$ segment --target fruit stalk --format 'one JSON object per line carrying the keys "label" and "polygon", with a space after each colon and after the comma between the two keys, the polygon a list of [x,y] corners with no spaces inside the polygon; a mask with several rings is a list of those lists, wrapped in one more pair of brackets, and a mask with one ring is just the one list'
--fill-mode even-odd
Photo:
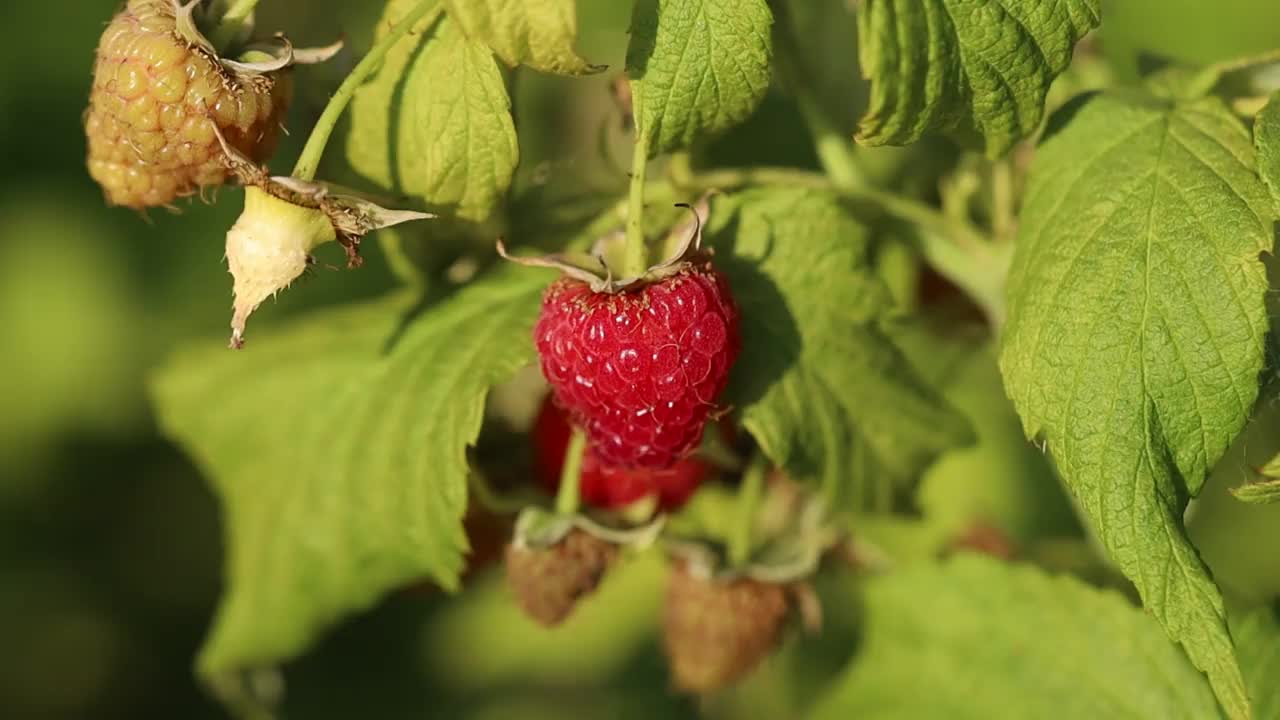
{"label": "fruit stalk", "polygon": [[586,435],[580,428],[574,427],[566,450],[556,497],[555,506],[557,514],[564,515],[571,515],[577,512],[580,501],[580,493],[579,489],[582,463],[584,453],[586,446]]}
{"label": "fruit stalk", "polygon": [[798,89],[794,95],[803,118],[808,126],[813,137],[814,147],[820,163],[836,187],[845,190],[854,191],[866,188],[868,184],[845,133],[836,128],[827,118],[824,112],[806,90]]}
{"label": "fruit stalk", "polygon": [[250,18],[259,0],[232,0],[231,5],[221,17],[216,28],[213,32],[210,40],[220,52],[226,50],[250,23]]}
{"label": "fruit stalk", "polygon": [[1012,164],[1007,157],[993,162],[991,167],[992,223],[992,233],[996,241],[1011,241],[1016,225],[1016,208]]}
{"label": "fruit stalk", "polygon": [[763,167],[726,169],[691,174],[676,165],[672,179],[675,185],[690,192],[715,188],[722,191],[753,185],[775,184],[809,188],[836,193],[850,199],[871,204],[887,214],[915,227],[917,231],[913,240],[921,256],[940,274],[955,284],[980,306],[995,328],[1001,327],[1004,319],[1004,283],[1012,253],[1012,242],[993,243],[981,232],[965,221],[953,220],[934,208],[912,198],[868,187],[854,189],[837,186],[830,172],[826,175],[790,168]]}
{"label": "fruit stalk", "polygon": [[751,539],[755,521],[764,492],[764,480],[769,464],[763,453],[756,450],[743,476],[738,496],[733,528],[728,544],[729,561],[732,567],[742,567],[750,558],[752,546]]}
{"label": "fruit stalk", "polygon": [[437,0],[422,0],[384,37],[379,40],[349,74],[332,97],[314,127],[292,172],[293,177],[305,180],[314,180],[321,158],[338,120],[357,90],[374,71],[381,66],[383,60],[392,47],[416,25],[426,18],[428,26],[434,25],[442,10]]}
{"label": "fruit stalk", "polygon": [[[633,156],[628,203],[628,214],[625,228],[626,238],[623,272],[624,277],[638,277],[644,274],[648,266],[647,252],[643,229],[644,188],[648,155],[648,141],[642,130],[638,130],[633,150]],[[639,97],[635,102],[635,112],[638,120],[640,116]]]}
{"label": "fruit stalk", "polygon": [[784,4],[772,4],[777,26],[775,33],[775,68],[784,88],[793,97],[812,138],[821,165],[835,186],[843,190],[857,190],[866,188],[869,184],[852,146],[848,132],[833,121],[814,95],[799,45],[795,27]]}

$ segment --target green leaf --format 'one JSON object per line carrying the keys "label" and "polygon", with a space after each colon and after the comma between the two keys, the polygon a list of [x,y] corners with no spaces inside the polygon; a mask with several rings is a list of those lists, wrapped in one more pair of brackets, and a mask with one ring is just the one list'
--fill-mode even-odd
{"label": "green leaf", "polygon": [[879,479],[914,479],[941,451],[971,439],[967,423],[920,380],[877,323],[894,304],[872,268],[867,230],[831,194],[801,189],[761,188],[716,201],[712,214],[711,242],[717,251],[717,265],[728,275],[741,308],[744,351],[734,370],[726,400],[740,410],[745,425],[767,454],[797,477],[820,483],[847,508],[857,509]]}
{"label": "green leaf", "polygon": [[446,588],[456,588],[466,546],[461,520],[466,505],[467,448],[477,437],[487,390],[533,358],[530,335],[545,274],[521,269],[505,269],[416,314],[407,314],[409,302],[387,301],[313,316],[238,353],[207,344],[187,350],[165,367],[154,382],[154,395],[164,433],[188,449],[207,473],[224,508],[227,551],[227,588],[198,664],[206,676],[278,662],[300,653],[328,626],[348,613],[372,606],[385,592],[425,575]]}
{"label": "green leaf", "polygon": [[1221,595],[1184,531],[1182,517],[1188,494],[1197,495],[1208,472],[1246,421],[1257,395],[1267,323],[1263,297],[1268,286],[1259,254],[1272,245],[1269,199],[1257,176],[1253,149],[1242,125],[1215,99],[1177,106],[1103,95],[1067,108],[1071,122],[1041,145],[1032,168],[1009,286],[1009,317],[1001,359],[1006,386],[1029,436],[1043,436],[1062,474],[1117,565],[1134,582],[1148,608],[1207,674],[1231,717],[1247,717],[1248,705],[1226,625]]}
{"label": "green leaf", "polygon": [[946,564],[915,566],[874,581],[867,589],[864,645],[845,677],[819,705],[813,719],[946,718],[953,720],[1001,718],[1203,719],[1219,717],[1214,698],[1203,678],[1162,634],[1159,626],[1117,594],[1094,589],[1069,576],[1052,577],[1030,566],[1005,565],[981,556],[962,554]]}
{"label": "green leaf", "polygon": [[[388,191],[421,199],[427,208],[478,221],[486,218],[510,185],[518,157],[516,136],[503,75],[487,47],[464,36],[448,16],[431,25],[423,24],[391,50],[378,73],[356,93],[351,107],[351,125],[346,144],[347,160],[355,171]],[[379,26],[383,34],[415,4],[415,0],[394,0],[388,7]]]}
{"label": "green leaf", "polygon": [[1273,215],[1280,218],[1280,92],[1277,92],[1256,116],[1254,123],[1254,140],[1257,150],[1259,170],[1262,178],[1270,193],[1273,201]]}
{"label": "green leaf", "polygon": [[579,75],[601,71],[604,67],[587,63],[576,53],[577,21],[575,0],[445,0],[448,13],[471,39],[487,44],[499,57],[512,66],[526,65],[540,71],[569,75]]}
{"label": "green leaf", "polygon": [[1280,677],[1280,622],[1272,608],[1260,608],[1232,622],[1232,632],[1237,641],[1237,650],[1254,710],[1254,717],[1261,719],[1280,717],[1280,687],[1275,680]]}
{"label": "green leaf", "polygon": [[1100,0],[865,0],[860,6],[858,33],[862,71],[871,82],[871,105],[859,126],[857,141],[870,145],[909,144],[931,131],[977,131],[984,139],[987,155],[1000,156],[1018,140],[1033,132],[1041,122],[1045,97],[1052,82],[1069,64],[1075,43],[1100,22]]}
{"label": "green leaf", "polygon": [[691,146],[697,141],[742,122],[756,109],[768,89],[770,78],[771,34],[772,17],[765,0],[636,0],[632,18],[631,38],[626,61],[640,141],[646,144],[650,155]]}

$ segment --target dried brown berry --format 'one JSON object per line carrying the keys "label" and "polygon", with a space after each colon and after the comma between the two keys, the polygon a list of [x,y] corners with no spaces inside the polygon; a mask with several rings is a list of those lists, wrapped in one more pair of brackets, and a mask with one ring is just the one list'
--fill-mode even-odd
{"label": "dried brown berry", "polygon": [[557,626],[570,615],[580,599],[594,591],[618,554],[618,546],[575,528],[558,542],[547,548],[538,549],[509,545],[506,552],[506,571],[508,582],[520,606],[530,618],[547,627]]}
{"label": "dried brown berry", "polygon": [[789,611],[787,592],[783,586],[742,578],[726,581],[694,576],[683,564],[670,573],[666,595],[663,626],[664,642],[673,681],[678,690],[705,694],[733,684],[754,669],[776,646]]}

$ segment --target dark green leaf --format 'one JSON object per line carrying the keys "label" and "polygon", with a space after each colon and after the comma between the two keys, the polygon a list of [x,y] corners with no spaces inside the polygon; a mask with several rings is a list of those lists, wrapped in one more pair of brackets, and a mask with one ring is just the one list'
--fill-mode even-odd
{"label": "dark green leaf", "polygon": [[645,143],[650,155],[688,147],[698,140],[728,128],[746,119],[760,102],[769,86],[772,16],[764,0],[637,0],[633,13],[631,39],[626,60],[640,142]]}
{"label": "dark green leaf", "polygon": [[991,718],[1076,718],[1196,720],[1219,717],[1214,698],[1203,678],[1162,634],[1158,625],[1115,593],[1099,591],[1068,576],[1052,577],[1030,566],[1005,565],[981,556],[964,554],[943,565],[914,566],[874,581],[867,590],[864,644],[847,675],[818,707],[814,720],[933,718],[987,720]]}
{"label": "dark green leaf", "polygon": [[872,145],[913,143],[929,131],[975,130],[984,137],[987,154],[998,157],[1040,125],[1047,91],[1055,77],[1069,65],[1075,43],[1100,22],[1100,0],[865,0],[860,6],[858,33],[863,74],[871,81],[871,106],[858,127],[858,141]]}
{"label": "dark green leaf", "polygon": [[[511,183],[519,152],[504,79],[488,47],[464,37],[452,19],[446,17],[417,29],[394,47],[373,79],[357,91],[353,102],[346,151],[348,163],[358,173],[386,190],[420,199],[427,208],[445,211],[471,221],[485,219]],[[379,28],[384,34],[416,1],[392,0]]]}
{"label": "dark green leaf", "polygon": [[1135,584],[1147,606],[1210,679],[1231,717],[1248,717],[1248,703],[1226,625],[1221,595],[1186,535],[1181,518],[1189,495],[1198,493],[1208,472],[1247,420],[1257,394],[1268,320],[1263,302],[1268,283],[1258,255],[1272,245],[1270,210],[1246,131],[1218,100],[1208,100],[1177,106],[1102,95],[1078,107],[1068,124],[1041,146],[1032,169],[1009,286],[1009,316],[1001,359],[1006,385],[1029,436],[1041,436],[1114,561]]}
{"label": "dark green leaf", "polygon": [[162,370],[153,388],[164,433],[187,448],[205,469],[225,510],[228,586],[198,665],[208,675],[278,662],[302,651],[328,626],[348,613],[368,607],[389,590],[426,575],[447,588],[456,588],[466,546],[461,520],[466,500],[466,449],[478,435],[486,392],[534,355],[529,335],[545,275],[529,270],[504,269],[416,315],[407,315],[409,302],[384,302],[312,316],[237,353],[210,344],[187,350]]}
{"label": "dark green leaf", "polygon": [[1272,96],[1270,100],[1258,114],[1254,122],[1254,141],[1257,149],[1259,169],[1263,180],[1270,192],[1273,200],[1273,215],[1280,219],[1280,91]]}
{"label": "dark green leaf", "polygon": [[939,452],[970,439],[968,424],[920,380],[877,323],[894,304],[871,266],[868,232],[833,196],[812,190],[767,188],[744,192],[714,206],[712,238],[719,266],[727,273],[742,309],[744,353],[735,369],[727,399],[741,411],[744,423],[771,457],[796,476],[818,482],[841,499],[846,508],[860,506],[877,480],[915,477]]}
{"label": "dark green leaf", "polygon": [[470,38],[486,44],[509,65],[525,65],[541,71],[578,76],[603,69],[584,61],[574,49],[577,33],[576,0],[445,0],[448,11]]}
{"label": "dark green leaf", "polygon": [[1259,719],[1280,717],[1280,684],[1276,683],[1280,675],[1280,623],[1273,608],[1265,607],[1255,610],[1238,621],[1232,621],[1232,631],[1237,643],[1237,650],[1254,710],[1254,717]]}

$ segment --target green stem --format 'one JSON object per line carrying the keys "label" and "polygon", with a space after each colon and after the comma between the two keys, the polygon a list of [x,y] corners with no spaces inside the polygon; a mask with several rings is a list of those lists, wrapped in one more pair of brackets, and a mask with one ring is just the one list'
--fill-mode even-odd
{"label": "green stem", "polygon": [[889,215],[914,226],[919,251],[934,269],[963,290],[982,308],[994,327],[998,329],[1004,320],[1003,284],[1012,252],[1010,243],[993,244],[978,230],[965,221],[948,217],[936,209],[911,198],[866,187],[854,189],[837,187],[831,178],[811,172],[786,168],[752,167],[739,169],[713,171],[688,177],[672,178],[687,190],[727,190],[750,185],[781,185],[834,192],[848,199],[873,205]]}
{"label": "green stem", "polygon": [[513,493],[505,495],[492,486],[487,476],[480,472],[473,469],[468,478],[468,486],[475,499],[485,510],[497,514],[503,514],[516,515],[535,501],[525,493]]}
{"label": "green stem", "polygon": [[[804,82],[793,83],[797,104],[813,138],[817,155],[833,189],[849,198],[873,203],[889,214],[917,226],[921,253],[936,270],[963,289],[981,306],[994,328],[999,329],[1004,319],[1003,284],[1008,265],[1007,248],[992,248],[986,237],[963,218],[946,216],[933,208],[910,198],[880,191],[870,186],[860,168],[852,143],[829,119],[819,104],[808,92]],[[795,184],[795,179],[778,178],[784,184]]]}
{"label": "green stem", "polygon": [[731,535],[728,542],[728,554],[731,567],[741,567],[750,559],[752,548],[752,535],[759,508],[764,495],[764,482],[769,464],[763,453],[756,450],[742,478],[741,486],[738,492],[737,505]]}
{"label": "green stem", "polygon": [[[644,135],[638,133],[634,144],[630,186],[628,198],[628,213],[625,229],[626,241],[622,272],[624,277],[636,277],[643,274],[648,268],[647,248],[643,230],[643,214],[645,181],[648,156],[648,142]],[[639,108],[637,103],[636,113],[639,118]]]}
{"label": "green stem", "polygon": [[885,242],[878,247],[874,259],[877,273],[885,283],[898,306],[908,312],[913,311],[918,303],[917,298],[919,289],[920,267],[920,259],[909,243],[899,242]]}
{"label": "green stem", "polygon": [[349,74],[332,97],[313,129],[291,175],[302,180],[313,180],[317,171],[320,160],[339,118],[351,100],[355,92],[380,65],[390,49],[416,25],[425,18],[429,18],[427,25],[432,25],[441,12],[438,0],[422,0],[384,37],[379,40]]}
{"label": "green stem", "polygon": [[221,17],[210,41],[220,53],[226,50],[241,34],[248,25],[252,14],[259,0],[232,0],[230,6]]}
{"label": "green stem", "polygon": [[866,187],[855,189],[838,187],[829,177],[804,170],[758,166],[739,169],[712,171],[678,179],[692,189],[711,189],[728,190],[753,185],[781,185],[834,192],[850,199],[869,203],[897,218],[953,238],[957,243],[969,248],[986,244],[986,240],[978,229],[946,217],[935,208],[911,198]]}
{"label": "green stem", "polygon": [[992,233],[997,241],[1007,241],[1012,237],[1015,221],[1013,179],[1012,164],[1008,159],[1002,159],[994,162],[991,169],[992,215]]}
{"label": "green stem", "polygon": [[1012,257],[1012,243],[1005,243],[963,248],[947,237],[938,235],[934,230],[922,227],[917,234],[920,253],[929,265],[966,293],[983,311],[994,330],[998,333],[1005,319],[1005,307],[1004,294],[1005,282]]}
{"label": "green stem", "polygon": [[556,513],[560,515],[571,515],[577,513],[580,501],[580,479],[583,456],[586,445],[586,435],[580,428],[574,428],[565,453],[558,490],[555,502]]}
{"label": "green stem", "polygon": [[971,199],[981,188],[981,182],[976,173],[970,169],[961,167],[943,178],[938,185],[940,197],[941,212],[943,216],[954,222],[961,223],[969,223]]}
{"label": "green stem", "polygon": [[836,187],[846,190],[865,189],[868,185],[854,152],[851,140],[830,122],[824,111],[801,84],[796,90],[795,96],[800,112],[812,135],[819,162]]}
{"label": "green stem", "polygon": [[812,138],[820,164],[835,186],[848,190],[866,188],[869,184],[855,154],[851,136],[835,122],[814,94],[810,76],[813,68],[807,67],[799,43],[804,42],[785,3],[770,3],[774,8],[775,21],[774,40],[774,63],[776,75],[784,88],[794,99]]}

